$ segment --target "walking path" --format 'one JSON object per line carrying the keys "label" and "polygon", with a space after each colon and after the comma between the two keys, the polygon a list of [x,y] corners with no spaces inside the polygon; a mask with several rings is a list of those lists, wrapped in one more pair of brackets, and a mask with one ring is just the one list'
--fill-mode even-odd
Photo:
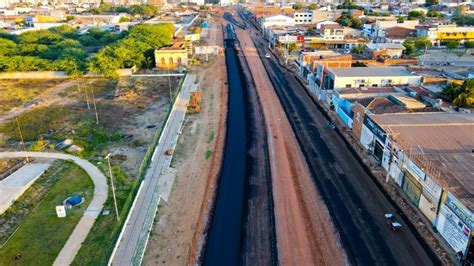
{"label": "walking path", "polygon": [[153,155],[151,164],[141,185],[138,192],[113,252],[109,261],[109,265],[137,265],[141,264],[142,259],[157,210],[160,199],[167,201],[171,190],[175,175],[173,170],[169,166],[173,155],[166,155],[165,151],[174,149],[180,134],[187,108],[187,104],[190,98],[192,92],[196,90],[197,86],[195,83],[196,75],[187,75],[184,82],[181,90],[177,97],[159,140],[158,144]]}
{"label": "walking path", "polygon": [[4,179],[0,181],[0,214],[6,211],[13,203],[17,199],[34,183],[36,179],[42,175],[50,166],[52,162],[45,162],[43,163],[31,163],[27,164],[20,168]]}
{"label": "walking path", "polygon": [[87,235],[92,227],[96,219],[100,213],[107,198],[108,187],[105,176],[103,174],[98,168],[86,160],[69,154],[40,152],[0,152],[0,158],[12,158],[23,157],[46,158],[67,160],[71,160],[76,164],[85,170],[92,180],[94,184],[94,195],[82,218],[80,220],[56,259],[53,265],[70,265],[73,261]]}

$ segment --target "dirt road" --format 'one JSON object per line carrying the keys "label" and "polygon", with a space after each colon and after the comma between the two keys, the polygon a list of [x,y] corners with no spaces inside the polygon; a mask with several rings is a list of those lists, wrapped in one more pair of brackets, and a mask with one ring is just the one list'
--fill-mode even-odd
{"label": "dirt road", "polygon": [[344,264],[343,252],[327,211],[312,183],[308,169],[286,116],[271,83],[260,58],[253,44],[248,31],[237,30],[237,35],[248,63],[251,67],[251,71],[264,113],[268,140],[273,189],[277,239],[278,258],[280,263],[284,265],[340,265]]}

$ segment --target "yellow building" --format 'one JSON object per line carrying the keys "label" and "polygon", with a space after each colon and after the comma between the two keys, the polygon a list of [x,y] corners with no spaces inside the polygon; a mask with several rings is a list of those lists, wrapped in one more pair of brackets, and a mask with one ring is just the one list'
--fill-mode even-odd
{"label": "yellow building", "polygon": [[474,41],[474,27],[459,27],[450,23],[449,25],[432,25],[426,28],[420,29],[419,32],[420,36],[426,37],[431,40],[433,45],[440,45],[447,42],[452,41],[458,41],[462,43],[466,41]]}
{"label": "yellow building", "polygon": [[180,66],[188,66],[188,51],[184,45],[178,45],[180,46],[166,47],[154,51],[155,57],[156,68],[177,68]]}

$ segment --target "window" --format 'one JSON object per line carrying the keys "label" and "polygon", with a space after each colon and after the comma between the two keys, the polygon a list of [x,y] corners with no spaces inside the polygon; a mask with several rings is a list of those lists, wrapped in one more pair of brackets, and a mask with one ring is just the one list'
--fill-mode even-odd
{"label": "window", "polygon": [[379,85],[377,84],[372,84],[372,87],[377,87]]}
{"label": "window", "polygon": [[351,88],[351,84],[346,84],[346,88]]}

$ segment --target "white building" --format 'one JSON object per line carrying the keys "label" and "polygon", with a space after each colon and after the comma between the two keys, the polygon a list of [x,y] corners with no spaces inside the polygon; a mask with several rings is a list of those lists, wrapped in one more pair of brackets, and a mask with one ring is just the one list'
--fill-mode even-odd
{"label": "white building", "polygon": [[309,24],[312,23],[312,19],[313,13],[311,12],[295,12],[293,15],[295,25],[305,24]]}

